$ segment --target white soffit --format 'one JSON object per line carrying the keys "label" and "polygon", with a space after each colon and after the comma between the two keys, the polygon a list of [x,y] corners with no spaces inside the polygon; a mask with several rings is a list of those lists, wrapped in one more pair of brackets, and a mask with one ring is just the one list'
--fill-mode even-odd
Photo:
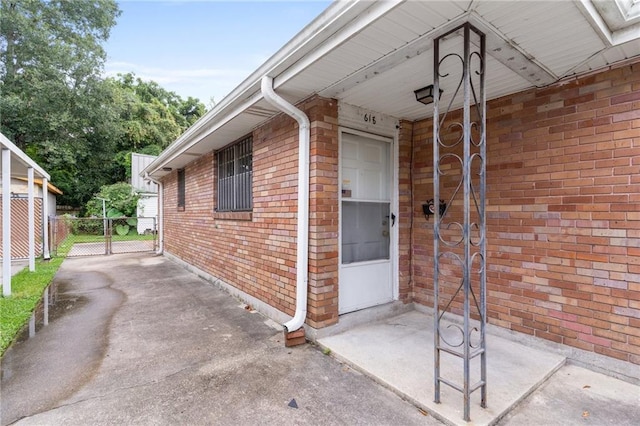
{"label": "white soffit", "polygon": [[640,56],[640,40],[629,41],[629,42],[606,49],[593,56],[583,63],[573,69],[573,73],[577,75],[599,70],[609,65]]}
{"label": "white soffit", "polygon": [[[265,75],[273,76],[276,92],[294,104],[314,94],[404,119],[416,119],[428,116],[432,109],[415,101],[413,90],[433,83],[433,39],[468,22],[486,35],[487,49],[487,100],[536,87],[544,87],[567,77],[599,69],[640,55],[640,2],[636,0],[576,0],[555,1],[515,0],[411,1],[337,2],[260,67],[215,108],[203,117],[164,152],[154,165],[156,174],[164,162],[183,163],[179,156],[184,152],[195,154],[219,148],[233,141],[276,113],[262,102],[258,81]],[[448,38],[459,44],[460,34],[453,34]],[[624,21],[610,22],[616,12]],[[445,86],[444,103],[449,94]]]}
{"label": "white soffit", "polygon": [[[393,72],[383,73],[374,78],[368,79],[342,92],[339,97],[341,101],[353,105],[365,106],[372,111],[382,111],[386,114],[404,119],[415,120],[427,117],[432,114],[432,106],[419,103],[415,100],[414,90],[428,85],[433,82],[433,60],[432,51],[428,54],[420,55],[405,61],[394,67]],[[496,98],[531,87],[531,83],[512,71],[496,59],[487,55],[487,68],[486,91],[491,94],[491,98]],[[441,105],[450,103],[456,83],[455,78],[441,80],[441,87],[444,91],[441,98]],[[462,38],[457,36],[446,40],[444,50],[462,50]],[[453,62],[443,63],[444,69],[443,74],[459,74],[459,70]]]}
{"label": "white soffit", "polygon": [[[457,20],[466,13],[469,1],[448,2],[408,1],[392,9],[372,23],[350,37],[347,42],[335,46],[324,55],[316,60],[313,65],[292,77],[286,84],[285,93],[298,93],[308,95],[312,87],[312,92],[322,92],[323,96],[334,97],[348,86],[353,86],[382,72],[388,71],[400,63],[422,51],[426,50],[432,45],[430,37],[424,37],[436,28]],[[331,86],[335,86],[330,90],[325,90]],[[417,38],[420,42],[416,43]]]}
{"label": "white soffit", "polygon": [[558,78],[568,73],[577,63],[581,63],[606,46],[573,3],[568,1],[555,1],[551,2],[543,1],[511,1],[507,2],[495,1],[484,1],[476,4],[475,12],[501,32],[503,38],[524,51],[529,57],[542,64]]}

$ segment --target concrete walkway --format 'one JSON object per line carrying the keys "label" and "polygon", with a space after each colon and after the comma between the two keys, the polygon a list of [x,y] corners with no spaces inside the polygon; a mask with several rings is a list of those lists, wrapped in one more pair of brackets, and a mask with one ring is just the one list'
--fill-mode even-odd
{"label": "concrete walkway", "polygon": [[[441,386],[441,404],[434,403],[433,356],[433,321],[431,316],[417,311],[412,311],[397,316],[358,327],[339,334],[319,339],[319,344],[331,350],[334,356],[368,375],[414,404],[447,424],[456,425],[582,425],[586,423],[597,425],[640,425],[640,387],[579,367],[565,364],[564,356],[517,343],[491,334],[487,336],[488,355],[487,360],[488,408],[480,408],[480,390],[475,391],[471,399],[471,423],[463,421],[463,395],[445,385]],[[462,360],[443,354],[441,368],[442,374],[457,383],[462,383]],[[479,365],[472,365],[472,384],[479,380]]]}
{"label": "concrete walkway", "polygon": [[[479,425],[640,425],[640,387],[565,362],[564,357],[492,335],[488,336],[488,409],[480,409],[477,394],[473,397],[470,423],[462,422],[462,396],[443,386],[442,404],[433,404],[432,339],[428,315],[413,311],[320,339],[320,344],[332,349],[329,357],[313,344],[285,349],[280,326],[252,311],[231,296],[165,258],[146,253],[66,259],[56,277],[59,292],[49,325],[41,329],[33,338],[13,345],[2,358],[0,425],[105,425],[136,424],[243,425],[247,424],[302,425],[439,425],[444,424]],[[444,368],[454,368],[448,360]]]}
{"label": "concrete walkway", "polygon": [[282,332],[274,323],[251,311],[229,295],[164,258],[149,253],[66,259],[56,277],[59,290],[57,302],[49,325],[43,328],[31,339],[12,345],[2,360],[0,425],[120,425],[124,424],[159,425],[242,425],[249,424],[302,425],[334,424],[353,425],[438,425],[439,422],[360,373],[324,354],[314,344],[285,349]]}

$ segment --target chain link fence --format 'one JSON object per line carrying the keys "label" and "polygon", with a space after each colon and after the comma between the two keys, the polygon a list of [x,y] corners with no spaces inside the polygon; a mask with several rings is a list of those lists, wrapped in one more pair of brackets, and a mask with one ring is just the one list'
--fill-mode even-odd
{"label": "chain link fence", "polygon": [[56,257],[60,251],[66,251],[68,257],[100,255],[153,251],[157,250],[157,230],[155,217],[123,218],[79,218],[64,216],[59,216],[51,219],[51,254]]}

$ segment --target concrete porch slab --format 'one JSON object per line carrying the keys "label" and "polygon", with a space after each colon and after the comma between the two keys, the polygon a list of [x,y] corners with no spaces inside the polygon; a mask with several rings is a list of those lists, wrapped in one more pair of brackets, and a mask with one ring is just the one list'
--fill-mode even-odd
{"label": "concrete porch slab", "polygon": [[[463,397],[461,393],[445,385],[441,386],[441,404],[433,402],[434,393],[433,370],[433,317],[415,310],[394,317],[351,329],[339,334],[318,339],[320,345],[330,349],[333,356],[367,374],[440,420],[451,425],[493,425],[519,402],[528,396],[565,363],[565,356],[538,350],[497,336],[487,334],[487,370],[488,396],[486,409],[480,408],[480,390],[473,392],[471,407],[471,422],[463,421]],[[442,356],[441,369],[444,376],[462,384],[462,360],[450,356]],[[479,379],[479,368],[472,364],[472,384]]]}

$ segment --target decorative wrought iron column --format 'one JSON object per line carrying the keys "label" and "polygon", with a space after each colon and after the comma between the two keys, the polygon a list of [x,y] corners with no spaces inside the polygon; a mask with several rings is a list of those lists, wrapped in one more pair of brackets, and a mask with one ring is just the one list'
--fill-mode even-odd
{"label": "decorative wrought iron column", "polygon": [[[442,383],[464,394],[464,421],[470,421],[470,405],[473,392],[481,389],[480,404],[484,409],[487,403],[486,353],[485,338],[486,312],[486,271],[485,194],[486,186],[485,65],[485,35],[467,23],[434,40],[434,59],[433,176],[435,201],[443,199],[447,206],[442,213],[436,207],[434,225],[434,333],[435,339],[434,370],[435,402],[440,403]],[[463,370],[444,371],[443,365],[455,365],[461,361]],[[444,101],[439,98],[445,92]],[[449,52],[441,55],[441,50]]]}

